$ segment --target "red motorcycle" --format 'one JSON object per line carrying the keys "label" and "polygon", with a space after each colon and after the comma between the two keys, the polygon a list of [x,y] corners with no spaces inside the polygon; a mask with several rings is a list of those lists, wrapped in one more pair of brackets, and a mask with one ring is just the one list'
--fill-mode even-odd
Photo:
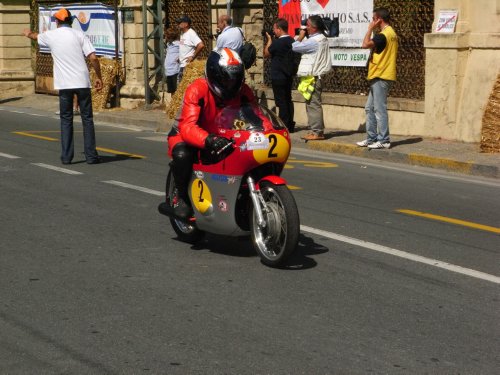
{"label": "red motorcycle", "polygon": [[280,175],[289,156],[291,143],[288,131],[275,114],[267,109],[258,105],[247,105],[246,109],[229,107],[222,109],[216,120],[218,134],[231,140],[227,150],[222,149],[212,155],[203,150],[198,151],[198,159],[194,164],[188,191],[194,213],[193,217],[187,220],[176,217],[173,210],[176,205],[177,192],[171,170],[168,174],[166,184],[166,201],[160,204],[158,208],[161,213],[169,216],[172,227],[181,240],[190,243],[194,243],[200,240],[205,232],[230,236],[250,235],[255,249],[264,263],[269,266],[278,266],[284,263],[297,248],[300,229],[299,216],[295,200],[288,188],[286,182]]}

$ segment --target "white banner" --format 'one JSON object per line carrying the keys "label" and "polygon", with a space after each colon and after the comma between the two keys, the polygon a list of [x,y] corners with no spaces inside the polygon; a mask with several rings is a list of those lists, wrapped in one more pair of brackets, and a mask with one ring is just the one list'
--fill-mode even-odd
{"label": "white banner", "polygon": [[339,18],[339,37],[335,38],[329,38],[329,43],[333,66],[355,66],[362,67],[366,66],[370,54],[370,50],[360,48],[372,18],[373,8],[373,0],[309,0],[300,2],[302,20],[312,15],[318,15],[332,19]]}
{"label": "white banner", "polygon": [[[83,4],[65,5],[64,7],[71,12],[73,19],[72,28],[83,31],[88,36],[96,51],[96,55],[115,58],[115,20],[114,9],[99,3]],[[56,28],[56,23],[53,15],[62,7],[59,5],[51,8],[39,6],[39,34]],[[123,52],[123,31],[121,26],[121,12],[119,12],[119,31],[119,56],[121,59]],[[40,51],[44,53],[50,53],[49,49],[40,47]]]}
{"label": "white banner", "polygon": [[360,47],[367,30],[367,27],[371,20],[373,9],[373,0],[310,0],[301,2],[301,13],[303,20],[311,15],[318,15],[332,19],[338,17],[339,21],[339,37],[333,39],[332,43],[336,46],[341,47]]}
{"label": "white banner", "polygon": [[352,66],[363,67],[367,65],[370,54],[370,50],[364,49],[344,48],[346,49],[336,48],[330,49],[331,56],[332,66]]}

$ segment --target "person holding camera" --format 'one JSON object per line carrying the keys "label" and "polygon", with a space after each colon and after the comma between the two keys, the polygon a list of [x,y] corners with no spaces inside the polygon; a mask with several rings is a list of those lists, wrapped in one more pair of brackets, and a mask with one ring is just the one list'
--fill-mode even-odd
{"label": "person holding camera", "polygon": [[390,140],[387,107],[387,99],[388,93],[393,83],[396,79],[396,64],[398,48],[398,39],[394,30],[390,25],[390,14],[388,8],[376,8],[373,12],[373,19],[369,25],[362,44],[362,48],[368,48],[373,50],[369,61],[367,78],[370,86],[369,93],[365,107],[366,117],[366,125],[367,139],[355,143],[360,147],[367,147],[370,149],[389,149],[391,145]]}
{"label": "person holding camera", "polygon": [[288,21],[283,18],[279,18],[274,22],[272,31],[276,37],[273,40],[269,32],[264,32],[267,39],[264,49],[264,57],[268,58],[271,57],[271,72],[270,70],[272,88],[275,102],[279,110],[279,116],[291,134],[294,132],[295,122],[293,121],[294,113],[294,107],[291,94],[294,73],[291,59],[292,45],[295,41],[288,33]]}
{"label": "person holding camera", "polygon": [[330,71],[332,67],[328,41],[325,35],[326,28],[322,18],[316,14],[308,17],[306,25],[301,27],[297,40],[292,45],[292,49],[302,55],[297,74],[301,80],[298,89],[306,99],[306,109],[308,120],[309,133],[301,138],[307,141],[312,140],[324,140],[324,125],[322,103],[321,99],[322,91],[322,84],[321,80],[324,75]]}

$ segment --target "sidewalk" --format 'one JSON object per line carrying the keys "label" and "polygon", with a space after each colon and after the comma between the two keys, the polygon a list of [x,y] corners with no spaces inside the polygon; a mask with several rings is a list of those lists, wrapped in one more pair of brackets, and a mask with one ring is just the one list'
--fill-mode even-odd
{"label": "sidewalk", "polygon": [[[305,142],[299,138],[306,133],[305,127],[298,126],[297,132],[292,134],[292,141],[293,147],[348,155],[372,159],[441,169],[464,174],[496,178],[500,178],[500,154],[489,154],[481,153],[478,144],[474,144],[425,138],[414,136],[403,136],[391,135],[391,149],[373,150],[357,147],[354,142],[365,139],[365,132],[339,130],[327,128],[325,132],[326,139],[322,141],[315,141]],[[149,130],[165,132],[170,128],[172,120],[166,118],[166,114],[160,109],[154,108],[149,110],[139,109],[132,110],[120,109],[103,110],[94,114],[96,125],[107,123],[126,125],[130,125]],[[6,106],[36,110],[54,116],[58,108],[58,97],[39,94],[34,94],[25,97],[1,101],[0,107]]]}

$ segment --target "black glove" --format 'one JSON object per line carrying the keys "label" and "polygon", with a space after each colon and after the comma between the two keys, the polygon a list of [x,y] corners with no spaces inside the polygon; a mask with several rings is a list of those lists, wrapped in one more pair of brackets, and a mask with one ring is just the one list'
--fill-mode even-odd
{"label": "black glove", "polygon": [[229,139],[222,137],[220,137],[214,134],[210,134],[206,137],[205,142],[205,148],[211,151],[214,153],[221,150],[223,148],[229,144],[232,143]]}

